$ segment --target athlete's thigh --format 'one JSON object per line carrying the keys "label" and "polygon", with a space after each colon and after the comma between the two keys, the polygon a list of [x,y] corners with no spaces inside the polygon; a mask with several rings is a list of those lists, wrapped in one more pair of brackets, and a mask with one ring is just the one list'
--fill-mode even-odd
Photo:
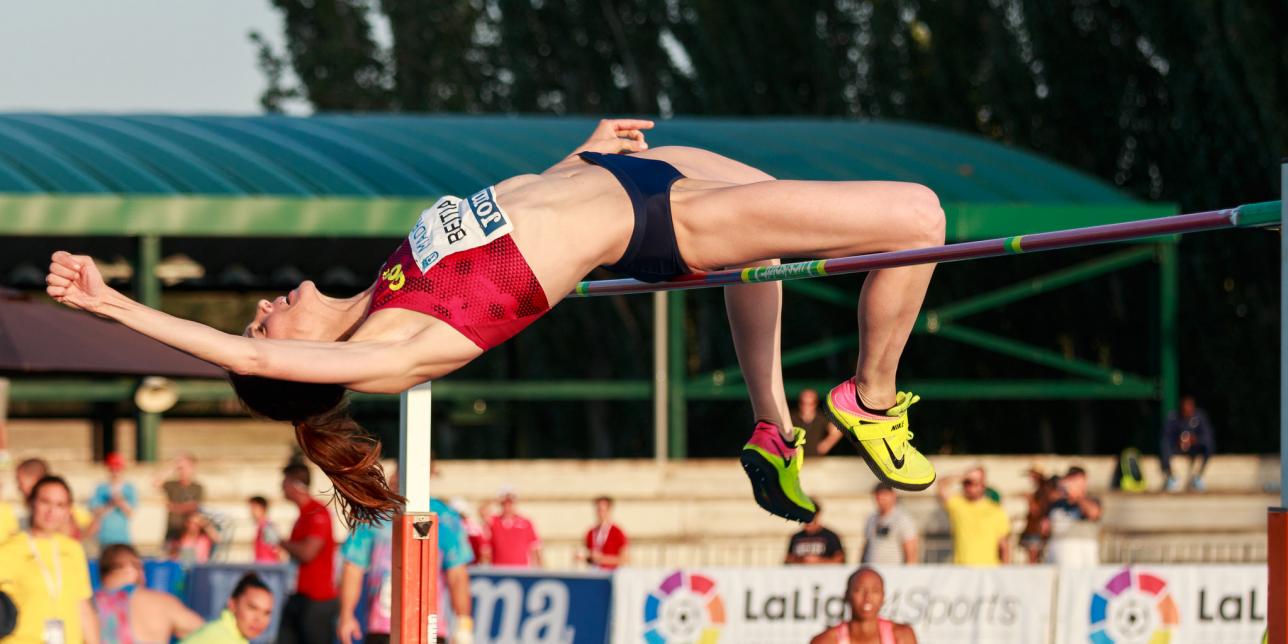
{"label": "athlete's thigh", "polygon": [[684,259],[694,269],[706,270],[764,259],[794,257],[828,258],[904,247],[910,235],[918,234],[914,206],[933,203],[938,208],[932,192],[916,184],[882,181],[859,182],[767,181],[743,186],[678,188],[670,196],[677,241]]}
{"label": "athlete's thigh", "polygon": [[705,185],[714,184],[744,184],[774,179],[772,176],[752,166],[705,149],[683,146],[663,146],[635,154],[636,156],[664,161],[675,167],[686,178],[677,183],[701,182]]}

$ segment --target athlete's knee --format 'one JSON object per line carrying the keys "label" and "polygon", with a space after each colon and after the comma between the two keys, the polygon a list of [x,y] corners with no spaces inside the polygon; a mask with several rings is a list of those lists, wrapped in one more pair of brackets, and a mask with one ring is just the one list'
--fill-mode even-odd
{"label": "athlete's knee", "polygon": [[921,245],[930,246],[942,245],[945,240],[945,231],[946,227],[944,213],[938,197],[929,187],[909,182],[904,188],[906,193],[903,197],[908,219],[910,238]]}

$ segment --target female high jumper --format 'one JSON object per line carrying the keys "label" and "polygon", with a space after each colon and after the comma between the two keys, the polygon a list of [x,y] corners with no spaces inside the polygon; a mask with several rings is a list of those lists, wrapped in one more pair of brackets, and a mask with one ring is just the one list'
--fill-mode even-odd
{"label": "female high jumper", "polygon": [[[374,284],[355,297],[325,297],[310,280],[272,301],[262,300],[243,335],[232,335],[140,305],[105,284],[91,258],[60,251],[53,255],[46,290],[58,302],[118,321],[155,339],[225,368],[239,397],[254,414],[293,423],[301,449],[331,478],[348,520],[363,522],[398,511],[402,499],[388,487],[379,465],[380,446],[347,414],[344,391],[395,393],[448,374],[520,332],[566,296],[596,266],[652,283],[693,271],[775,264],[783,257],[825,258],[942,245],[944,217],[935,193],[920,184],[882,181],[788,181],[709,151],[685,147],[648,148],[643,131],[654,127],[649,120],[603,119],[585,143],[545,172],[511,177],[466,198],[444,197],[412,222],[412,230],[377,273]],[[933,465],[911,444],[907,410],[919,397],[895,389],[896,368],[931,279],[933,264],[872,271],[858,296],[859,356],[854,374],[828,393],[827,409],[879,479],[903,489],[922,490],[935,480]],[[803,523],[811,520],[815,505],[800,487],[803,432],[791,425],[780,365],[782,285],[776,282],[731,286],[724,289],[734,344],[749,389],[755,424],[741,457],[758,504],[770,513]]]}

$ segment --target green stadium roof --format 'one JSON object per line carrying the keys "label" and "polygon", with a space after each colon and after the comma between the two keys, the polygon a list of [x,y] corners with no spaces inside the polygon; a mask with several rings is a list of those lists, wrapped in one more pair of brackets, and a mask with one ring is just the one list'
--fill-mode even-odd
{"label": "green stadium roof", "polygon": [[[326,115],[305,118],[268,116],[75,115],[0,114],[0,193],[334,196],[428,196],[466,192],[516,174],[539,171],[559,159],[588,134],[595,120],[586,118],[480,116]],[[1042,158],[973,136],[932,127],[895,123],[782,119],[687,119],[662,120],[649,136],[654,145],[689,145],[710,149],[762,168],[780,178],[907,180],[928,184],[946,201],[1001,203],[1028,202],[1095,203],[1128,201],[1124,195],[1101,181]]]}
{"label": "green stadium roof", "polygon": [[[405,234],[411,215],[441,194],[466,194],[513,175],[542,171],[584,140],[597,121],[583,117],[436,115],[203,116],[149,115],[61,115],[0,113],[0,235],[395,237]],[[1056,163],[979,137],[928,126],[887,122],[776,118],[752,119],[681,118],[660,121],[648,137],[652,145],[689,145],[713,150],[761,168],[779,178],[913,181],[931,186],[944,202],[950,240],[959,241],[1125,221],[1174,213],[1170,206],[1137,202],[1102,181]]]}

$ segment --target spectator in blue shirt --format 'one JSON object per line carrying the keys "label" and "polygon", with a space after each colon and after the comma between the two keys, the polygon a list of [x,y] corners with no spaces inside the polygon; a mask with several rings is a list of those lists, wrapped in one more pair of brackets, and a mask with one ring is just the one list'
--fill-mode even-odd
{"label": "spectator in blue shirt", "polygon": [[[392,562],[392,523],[387,520],[374,524],[357,526],[341,548],[342,566],[340,585],[340,615],[337,626],[337,635],[342,644],[361,641],[367,644],[388,644],[391,627],[392,587],[390,577]],[[472,642],[473,625],[468,573],[465,566],[475,559],[459,515],[448,506],[437,499],[431,499],[431,511],[438,514],[438,524],[440,623],[448,622],[441,598],[448,594],[455,619],[451,642]],[[366,599],[365,637],[356,613],[360,598]]]}
{"label": "spectator in blue shirt", "polygon": [[89,502],[89,506],[97,533],[97,539],[101,550],[112,544],[132,544],[130,525],[134,510],[138,507],[137,491],[132,483],[124,480],[125,461],[121,453],[113,452],[107,455],[105,461],[109,474],[108,481],[98,484]]}
{"label": "spectator in blue shirt", "polygon": [[1165,488],[1168,492],[1178,490],[1179,484],[1172,472],[1171,461],[1174,455],[1186,455],[1190,457],[1189,487],[1195,491],[1204,492],[1205,487],[1202,477],[1208,461],[1215,450],[1214,429],[1205,411],[1197,407],[1193,397],[1188,395],[1181,398],[1179,412],[1170,413],[1162,431],[1160,450],[1160,463],[1166,478]]}

